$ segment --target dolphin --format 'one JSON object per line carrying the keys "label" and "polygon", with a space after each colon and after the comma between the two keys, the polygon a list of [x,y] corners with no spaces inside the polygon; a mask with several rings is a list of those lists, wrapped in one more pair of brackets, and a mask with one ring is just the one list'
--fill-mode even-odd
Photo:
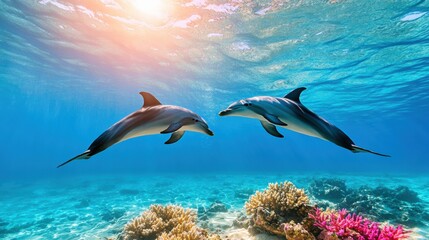
{"label": "dolphin", "polygon": [[195,113],[185,108],[171,105],[163,105],[151,94],[147,92],[140,92],[140,95],[143,97],[144,103],[142,108],[130,114],[113,125],[92,142],[88,149],[84,152],[57,166],[58,168],[72,161],[80,159],[88,159],[92,156],[101,152],[113,145],[131,138],[155,134],[171,134],[170,138],[164,144],[171,144],[180,140],[186,131],[194,131],[213,136],[213,132],[209,128],[207,122],[201,117]]}
{"label": "dolphin", "polygon": [[370,153],[386,157],[391,156],[365,149],[356,145],[343,131],[316,114],[303,105],[300,100],[300,95],[307,88],[301,87],[290,92],[283,98],[264,96],[260,96],[244,99],[233,103],[226,109],[218,113],[221,116],[237,116],[259,119],[264,129],[270,134],[276,137],[283,138],[283,135],[278,132],[276,126],[278,126],[303,134],[329,141],[339,146],[347,149],[355,153],[362,152]]}

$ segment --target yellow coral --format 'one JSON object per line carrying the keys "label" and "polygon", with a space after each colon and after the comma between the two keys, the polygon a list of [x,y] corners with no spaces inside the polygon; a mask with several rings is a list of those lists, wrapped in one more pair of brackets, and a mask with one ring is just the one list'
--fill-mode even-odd
{"label": "yellow coral", "polygon": [[284,230],[286,238],[286,239],[301,240],[316,240],[316,238],[310,233],[300,224],[296,224],[292,221],[289,223],[284,225]]}
{"label": "yellow coral", "polygon": [[245,205],[246,211],[248,215],[256,214],[258,207],[262,207],[262,208],[277,212],[283,212],[294,209],[298,209],[306,206],[309,204],[309,200],[303,189],[296,188],[291,182],[285,181],[287,182],[281,183],[269,184],[268,189],[261,192],[257,191],[254,195],[252,195]]}
{"label": "yellow coral", "polygon": [[289,239],[295,239],[293,238],[288,238],[282,226],[283,223],[290,223],[291,221],[295,221],[301,224],[304,230],[309,225],[308,216],[308,212],[313,208],[309,206],[309,200],[303,189],[296,188],[291,182],[285,181],[287,182],[281,183],[269,184],[268,188],[262,192],[258,191],[248,199],[245,205],[246,211],[248,215],[251,215],[250,225],[258,230],[260,230],[278,235],[285,236]]}
{"label": "yellow coral", "polygon": [[217,235],[209,235],[207,231],[201,228],[196,225],[196,216],[195,212],[189,209],[185,209],[179,206],[170,205],[166,206],[156,205],[152,205],[149,210],[142,213],[142,215],[134,219],[126,225],[122,234],[121,235],[121,239],[126,240],[136,240],[140,239],[151,240],[171,240],[175,239],[192,240],[202,240],[211,239],[215,240]]}

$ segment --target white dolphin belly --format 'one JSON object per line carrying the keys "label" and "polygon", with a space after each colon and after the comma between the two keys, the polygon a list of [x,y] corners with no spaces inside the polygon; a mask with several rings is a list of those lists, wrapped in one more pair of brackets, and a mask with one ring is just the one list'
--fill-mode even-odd
{"label": "white dolphin belly", "polygon": [[310,136],[319,138],[324,139],[320,134],[320,133],[307,124],[300,120],[292,118],[285,118],[279,117],[279,119],[283,122],[287,124],[287,126],[280,126],[287,129],[293,131]]}
{"label": "white dolphin belly", "polygon": [[[279,118],[282,122],[288,124],[285,126],[279,126],[287,129],[293,131],[310,136],[319,138],[324,139],[321,134],[308,123],[303,115],[297,113],[290,108],[289,104],[283,104],[279,102],[268,104],[264,104],[264,108],[269,113]],[[304,114],[306,113],[301,113]],[[261,119],[264,120],[266,119]]]}
{"label": "white dolphin belly", "polygon": [[145,124],[141,126],[134,129],[125,135],[118,143],[132,138],[148,135],[151,135],[158,134],[164,130],[169,126],[167,125],[161,125],[149,124]]}

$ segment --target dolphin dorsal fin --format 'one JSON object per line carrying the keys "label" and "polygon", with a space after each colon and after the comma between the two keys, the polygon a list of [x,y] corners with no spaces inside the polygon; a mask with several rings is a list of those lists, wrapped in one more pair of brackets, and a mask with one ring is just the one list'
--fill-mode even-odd
{"label": "dolphin dorsal fin", "polygon": [[284,98],[287,98],[299,103],[301,103],[300,98],[300,94],[305,90],[307,89],[305,87],[301,87],[299,88],[298,88],[294,90],[287,94]]}
{"label": "dolphin dorsal fin", "polygon": [[151,94],[147,92],[140,92],[140,94],[143,98],[144,102],[144,104],[142,108],[153,106],[160,105],[162,105],[156,97],[155,97]]}

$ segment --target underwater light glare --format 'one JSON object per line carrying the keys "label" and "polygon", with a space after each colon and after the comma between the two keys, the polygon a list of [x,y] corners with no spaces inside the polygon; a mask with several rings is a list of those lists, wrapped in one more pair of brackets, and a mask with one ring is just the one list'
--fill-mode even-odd
{"label": "underwater light glare", "polygon": [[168,13],[168,5],[166,1],[164,0],[132,0],[132,4],[136,9],[137,10],[143,14],[144,14],[144,17],[149,17],[159,19],[164,18]]}

